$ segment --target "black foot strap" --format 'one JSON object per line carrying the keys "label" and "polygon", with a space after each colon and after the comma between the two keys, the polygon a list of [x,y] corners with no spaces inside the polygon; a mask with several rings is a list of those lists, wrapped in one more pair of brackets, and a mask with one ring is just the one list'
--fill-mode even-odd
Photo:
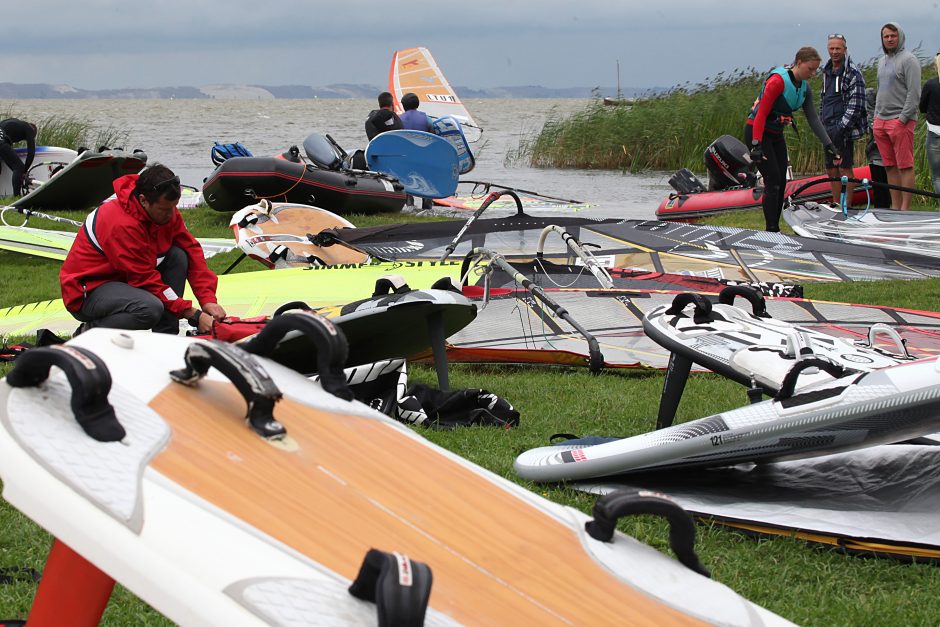
{"label": "black foot strap", "polygon": [[699,559],[694,549],[695,525],[691,515],[671,499],[662,494],[640,490],[624,490],[605,495],[596,501],[593,510],[594,520],[585,523],[586,532],[594,539],[605,542],[611,542],[618,522],[621,517],[631,515],[653,515],[665,517],[670,525],[669,539],[670,545],[679,562],[695,572],[709,578],[711,574]]}
{"label": "black foot strap", "polygon": [[71,407],[77,421],[86,434],[98,441],[105,442],[121,441],[126,435],[126,431],[117,419],[113,408],[108,401],[112,380],[106,365],[99,357],[86,348],[64,344],[46,347],[38,347],[28,351],[19,356],[12,371],[7,375],[6,380],[11,387],[35,387],[47,380],[52,366],[60,368],[65,374],[72,390]]}
{"label": "black foot strap", "polygon": [[343,331],[327,319],[311,311],[289,311],[273,317],[258,334],[241,346],[250,353],[266,356],[271,355],[280,341],[288,332],[295,331],[303,334],[312,342],[316,351],[317,367],[320,383],[324,390],[344,400],[353,400],[353,394],[349,388],[343,370],[348,356],[348,345]]}
{"label": "black foot strap", "polygon": [[250,427],[262,437],[272,439],[281,438],[286,435],[286,428],[273,417],[273,408],[283,395],[268,374],[249,353],[232,344],[213,340],[201,342],[194,342],[188,346],[184,356],[186,366],[182,369],[171,371],[170,376],[175,382],[194,387],[207,373],[210,367],[215,367],[232,382],[247,402],[247,421]]}
{"label": "black foot strap", "polygon": [[677,316],[681,314],[686,306],[690,304],[694,304],[693,320],[695,324],[705,324],[713,321],[712,314],[712,305],[710,301],[700,294],[688,292],[684,292],[677,295],[674,299],[669,309],[664,312],[667,315]]}
{"label": "black foot strap", "polygon": [[744,285],[733,285],[725,288],[719,293],[718,304],[733,305],[736,297],[740,296],[749,302],[752,307],[752,313],[755,317],[762,318],[771,318],[770,314],[767,312],[765,299],[759,291],[752,287]]}
{"label": "black foot strap", "polygon": [[431,568],[423,563],[410,560],[407,556],[397,553],[389,553],[371,548],[367,553],[356,578],[349,588],[350,594],[354,597],[377,604],[378,627],[419,627],[423,625],[431,590],[433,579]]}

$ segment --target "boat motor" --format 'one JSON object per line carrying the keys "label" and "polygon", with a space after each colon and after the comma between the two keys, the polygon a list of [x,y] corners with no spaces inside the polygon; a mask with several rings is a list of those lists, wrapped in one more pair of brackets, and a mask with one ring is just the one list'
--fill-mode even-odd
{"label": "boat motor", "polygon": [[751,170],[752,164],[748,150],[743,142],[730,135],[722,135],[706,148],[704,155],[704,162],[709,175],[708,191],[718,191],[735,187],[753,187],[756,183],[756,176]]}

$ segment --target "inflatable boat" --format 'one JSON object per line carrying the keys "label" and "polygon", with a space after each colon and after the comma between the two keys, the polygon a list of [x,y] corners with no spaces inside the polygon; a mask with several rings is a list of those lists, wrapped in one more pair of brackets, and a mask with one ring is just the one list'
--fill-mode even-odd
{"label": "inflatable boat", "polygon": [[[704,164],[709,177],[707,187],[688,169],[678,170],[668,181],[675,191],[662,200],[655,213],[658,220],[689,220],[726,211],[757,208],[761,206],[764,188],[757,184],[757,178],[747,149],[742,142],[728,134],[716,139],[705,151]],[[831,188],[826,175],[814,176],[787,181],[785,196],[793,196],[801,201],[824,201],[831,197]],[[866,204],[868,191],[856,188],[851,203]],[[853,169],[853,177],[860,179],[871,179],[870,169],[866,166]]]}
{"label": "inflatable boat", "polygon": [[203,194],[206,204],[218,211],[235,211],[264,199],[280,202],[298,203],[317,206],[338,214],[392,212],[401,210],[405,203],[405,193],[401,184],[397,180],[381,174],[356,170],[331,170],[279,157],[238,157],[223,161],[207,179],[203,187]]}

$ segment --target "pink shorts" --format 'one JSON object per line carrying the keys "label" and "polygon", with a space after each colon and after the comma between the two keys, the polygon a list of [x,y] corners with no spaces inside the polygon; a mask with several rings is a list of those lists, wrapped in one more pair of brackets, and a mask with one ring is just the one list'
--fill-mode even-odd
{"label": "pink shorts", "polygon": [[873,134],[884,165],[888,167],[896,167],[900,169],[914,168],[914,160],[913,143],[916,120],[910,120],[902,125],[899,119],[884,120],[876,117],[873,126]]}

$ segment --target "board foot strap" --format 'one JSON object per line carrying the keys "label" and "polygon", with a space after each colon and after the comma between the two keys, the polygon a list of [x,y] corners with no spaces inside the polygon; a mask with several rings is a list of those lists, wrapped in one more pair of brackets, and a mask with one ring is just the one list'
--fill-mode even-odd
{"label": "board foot strap", "polygon": [[283,395],[265,370],[254,359],[251,355],[237,346],[216,340],[192,343],[187,348],[184,356],[185,368],[171,371],[170,376],[175,382],[194,387],[207,374],[209,369],[214,366],[232,382],[247,402],[246,422],[255,432],[267,439],[283,438],[286,434],[284,426],[273,417],[273,410],[276,403]]}
{"label": "board foot strap", "polygon": [[70,404],[76,420],[87,435],[101,442],[121,441],[127,434],[118,420],[107,398],[113,383],[107,366],[97,355],[85,348],[63,344],[32,349],[19,356],[12,371],[6,377],[7,383],[13,388],[36,387],[48,379],[52,365],[60,368],[65,374],[72,391]]}
{"label": "board foot strap", "polygon": [[348,343],[341,329],[324,317],[310,311],[290,311],[273,316],[260,332],[242,346],[247,352],[263,356],[271,355],[280,341],[288,332],[299,331],[311,341],[316,349],[317,373],[320,377],[320,383],[324,390],[344,400],[353,400],[353,395],[348,386],[343,371],[348,357]]}
{"label": "board foot strap", "polygon": [[611,542],[618,522],[621,517],[631,515],[655,515],[665,517],[670,525],[669,538],[670,546],[680,563],[697,573],[710,578],[710,572],[701,562],[694,549],[695,531],[694,521],[690,514],[666,495],[644,490],[624,490],[607,494],[596,501],[593,510],[594,520],[585,523],[585,530],[592,538],[605,542]]}
{"label": "board foot strap", "polygon": [[358,574],[348,590],[353,597],[376,603],[379,627],[419,627],[423,625],[433,582],[432,569],[424,563],[410,560],[407,556],[397,553],[388,553],[373,548],[367,552]]}

